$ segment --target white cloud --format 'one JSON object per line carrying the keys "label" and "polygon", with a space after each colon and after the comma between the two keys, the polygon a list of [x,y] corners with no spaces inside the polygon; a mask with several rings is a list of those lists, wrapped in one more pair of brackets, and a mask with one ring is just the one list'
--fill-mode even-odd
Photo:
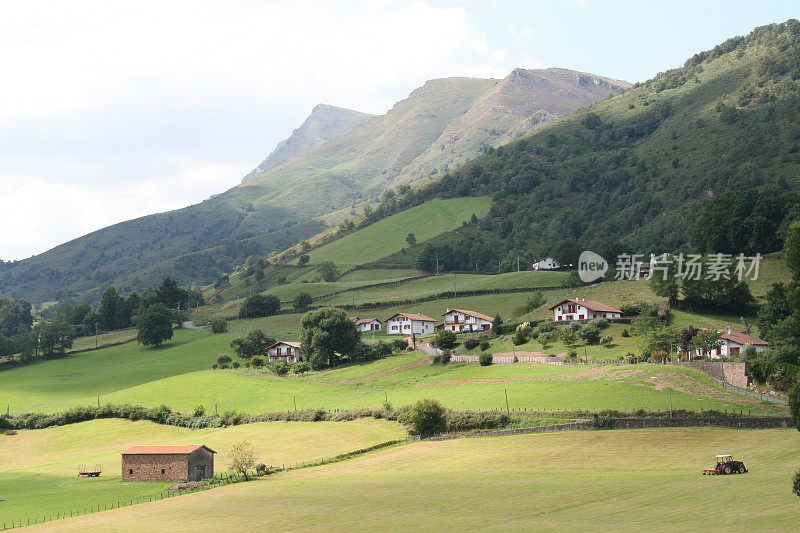
{"label": "white cloud", "polygon": [[146,0],[137,2],[89,1],[8,2],[0,4],[0,159],[0,259],[23,258],[90,231],[132,217],[187,205],[234,185],[320,101],[380,114],[427,79],[446,76],[504,77],[513,65],[502,64],[508,55],[472,26],[464,8],[372,1],[353,3],[180,0],[169,2]]}

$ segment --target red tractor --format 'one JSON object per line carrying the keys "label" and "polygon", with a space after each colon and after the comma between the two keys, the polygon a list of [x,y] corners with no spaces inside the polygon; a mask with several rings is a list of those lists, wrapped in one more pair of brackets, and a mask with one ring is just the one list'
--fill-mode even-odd
{"label": "red tractor", "polygon": [[748,472],[743,462],[732,460],[732,455],[716,455],[716,464],[713,468],[705,469],[703,471],[703,475],[718,475],[739,474],[743,474]]}

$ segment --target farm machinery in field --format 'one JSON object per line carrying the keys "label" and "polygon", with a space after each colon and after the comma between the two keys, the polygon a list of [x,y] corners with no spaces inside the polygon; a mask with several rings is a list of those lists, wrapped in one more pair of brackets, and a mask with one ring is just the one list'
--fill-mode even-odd
{"label": "farm machinery in field", "polygon": [[733,460],[731,455],[716,455],[716,464],[714,467],[703,470],[703,475],[717,475],[740,474],[748,473],[748,471],[743,462]]}
{"label": "farm machinery in field", "polygon": [[78,476],[91,477],[98,477],[101,475],[102,469],[101,465],[97,464],[91,465],[82,464],[78,466]]}

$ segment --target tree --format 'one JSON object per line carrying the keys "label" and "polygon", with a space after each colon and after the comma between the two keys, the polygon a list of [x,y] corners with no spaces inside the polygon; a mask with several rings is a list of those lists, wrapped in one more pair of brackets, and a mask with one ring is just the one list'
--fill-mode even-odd
{"label": "tree", "polygon": [[797,495],[798,496],[800,496],[800,470],[799,470],[795,473],[794,477],[793,486],[793,493]]}
{"label": "tree", "polygon": [[337,356],[348,357],[355,349],[362,339],[354,323],[343,310],[336,308],[320,308],[308,312],[301,318],[301,350],[313,369],[317,369],[334,366]]}
{"label": "tree", "polygon": [[436,333],[432,342],[433,345],[441,349],[451,349],[456,345],[457,341],[457,336],[455,332],[445,329],[443,329]]}
{"label": "tree", "polygon": [[596,326],[591,324],[586,324],[579,330],[578,334],[582,340],[583,340],[588,344],[595,344],[600,341],[601,332],[600,328]]}
{"label": "tree", "polygon": [[796,428],[800,431],[800,383],[796,383],[788,392],[788,401],[791,416]]}
{"label": "tree", "polygon": [[318,270],[323,280],[327,282],[332,282],[339,278],[340,274],[338,269],[334,263],[330,261],[326,261],[319,264]]}
{"label": "tree", "polygon": [[269,347],[276,342],[275,339],[269,336],[263,331],[259,329],[254,329],[248,333],[245,337],[240,337],[233,340],[230,345],[236,354],[243,358],[247,359],[256,356],[267,356]]}
{"label": "tree", "polygon": [[576,344],[577,336],[575,331],[568,327],[565,327],[560,330],[559,336],[564,344],[568,346],[572,346],[572,345]]}
{"label": "tree", "polygon": [[646,332],[640,342],[642,353],[649,355],[659,352],[671,353],[672,349],[676,344],[679,337],[679,333],[677,329],[673,327],[657,327]]}
{"label": "tree", "polygon": [[101,302],[97,310],[100,320],[99,324],[101,328],[108,330],[118,329],[120,311],[124,304],[124,300],[116,290],[114,286],[109,286],[103,292],[101,298]]}
{"label": "tree", "polygon": [[771,342],[778,341],[772,336],[772,331],[776,324],[791,315],[792,309],[789,300],[789,292],[787,287],[783,282],[773,283],[767,294],[764,301],[759,308],[757,321],[760,334],[761,337]]}
{"label": "tree", "polygon": [[42,325],[39,331],[39,343],[42,354],[47,357],[63,356],[68,349],[72,347],[72,342],[74,334],[74,330],[73,326],[62,321],[55,320]]}
{"label": "tree", "polygon": [[409,246],[409,247],[413,247],[416,243],[416,238],[414,234],[413,233],[409,233],[406,237],[406,241]]}
{"label": "tree", "polygon": [[502,317],[498,314],[494,317],[494,318],[492,322],[492,329],[493,331],[497,331],[503,323]]}
{"label": "tree", "polygon": [[577,265],[579,256],[583,249],[583,247],[574,239],[564,239],[558,243],[553,251],[553,257],[562,265]]}
{"label": "tree", "polygon": [[157,290],[159,301],[169,308],[178,309],[184,309],[188,301],[189,295],[187,291],[179,287],[174,279],[166,276]]}
{"label": "tree", "polygon": [[688,352],[692,347],[692,341],[699,330],[690,325],[682,330],[679,335],[677,341],[677,347],[680,352]]}
{"label": "tree", "polygon": [[313,302],[313,298],[309,293],[305,292],[300,292],[295,298],[293,303],[293,307],[296,312],[301,313],[306,312]]}
{"label": "tree", "polygon": [[172,316],[169,309],[162,303],[158,303],[152,305],[142,312],[139,318],[137,340],[145,346],[159,347],[165,341],[171,339],[173,335],[172,326]]}
{"label": "tree", "polygon": [[238,316],[245,318],[262,317],[275,315],[279,311],[281,303],[279,298],[274,295],[269,295],[255,294],[245,300]]}
{"label": "tree", "polygon": [[4,299],[0,298],[0,334],[11,337],[29,332],[33,322],[33,317],[31,313],[32,306],[28,301],[20,299]]}
{"label": "tree", "polygon": [[705,329],[701,330],[698,330],[691,342],[691,345],[695,348],[701,350],[704,355],[709,354],[714,350],[718,348],[722,345],[721,334],[715,330],[711,329]]}
{"label": "tree", "polygon": [[228,454],[229,463],[232,471],[241,474],[244,478],[249,481],[248,470],[253,469],[256,463],[256,456],[251,444],[246,441],[241,441],[235,443],[231,448]]}
{"label": "tree", "polygon": [[445,430],[447,425],[445,408],[440,404],[434,400],[428,399],[418,401],[412,407],[409,414],[409,421],[414,432],[423,437],[437,434]]}
{"label": "tree", "polygon": [[310,256],[306,254],[302,254],[298,259],[298,266],[304,266],[308,264],[310,260]]}
{"label": "tree", "polygon": [[649,282],[650,288],[656,295],[668,298],[668,302],[670,306],[674,306],[678,303],[679,289],[678,277],[675,274],[675,265],[671,262],[655,260],[651,265],[651,276]]}
{"label": "tree", "polygon": [[546,331],[540,333],[537,338],[537,341],[542,345],[542,349],[546,349],[547,346],[553,341],[555,337],[555,333],[551,331]]}

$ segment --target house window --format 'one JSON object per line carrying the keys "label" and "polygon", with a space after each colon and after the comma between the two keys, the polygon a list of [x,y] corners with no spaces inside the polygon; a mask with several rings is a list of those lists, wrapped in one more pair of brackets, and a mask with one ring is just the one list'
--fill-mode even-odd
{"label": "house window", "polygon": [[164,475],[165,473],[165,469],[162,468],[161,470],[161,474]]}
{"label": "house window", "polygon": [[133,469],[129,469],[129,474],[133,475],[131,474],[133,474]]}

